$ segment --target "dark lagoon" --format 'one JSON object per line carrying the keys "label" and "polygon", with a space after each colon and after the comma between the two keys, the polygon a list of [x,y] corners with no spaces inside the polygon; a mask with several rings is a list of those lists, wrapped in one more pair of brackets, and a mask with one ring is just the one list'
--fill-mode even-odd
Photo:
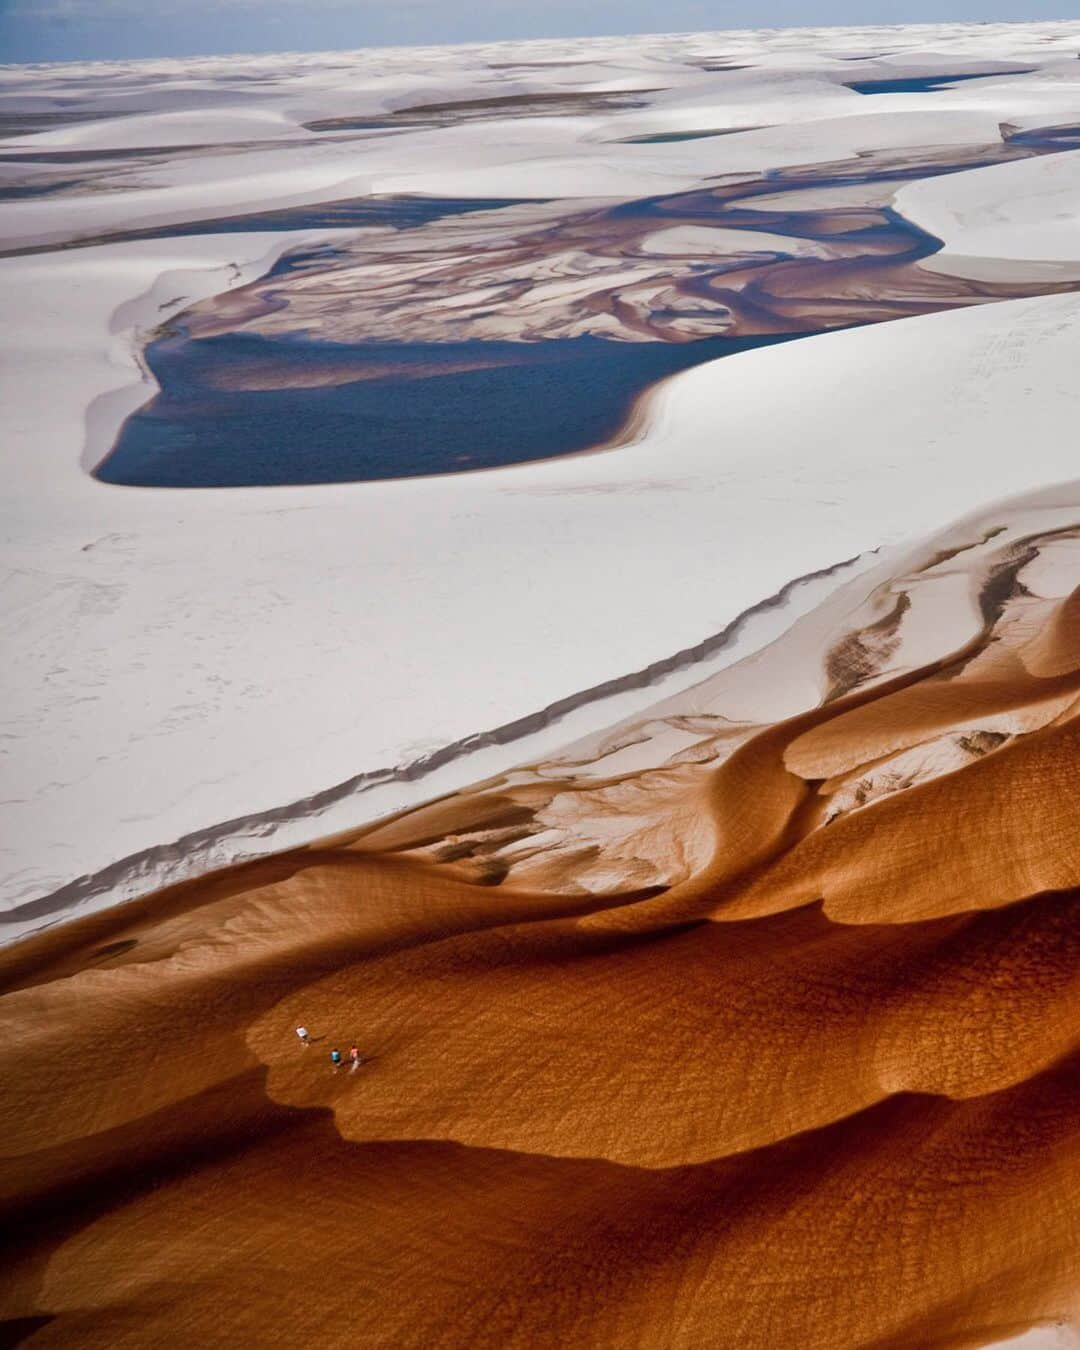
{"label": "dark lagoon", "polygon": [[[755,208],[757,196],[822,186],[939,176],[1027,154],[1058,153],[1077,144],[1072,125],[1011,134],[1009,144],[960,154],[954,162],[871,163],[769,172],[752,181],[626,202],[569,221],[571,246],[588,251],[594,238],[601,257],[617,243],[630,251],[658,224],[726,225],[744,231],[754,261],[717,254],[672,283],[681,299],[677,311],[657,308],[646,317],[658,340],[620,340],[597,336],[439,341],[399,339],[328,340],[316,327],[266,336],[242,329],[203,336],[178,315],[144,351],[161,392],[125,421],[112,450],[93,472],[104,483],[141,487],[240,487],[371,481],[475,470],[537,461],[610,444],[625,426],[637,399],[664,378],[707,361],[829,329],[875,322],[973,301],[1012,297],[1012,290],[958,281],[947,295],[938,280],[904,268],[939,249],[941,242],[887,208],[828,211]],[[356,222],[369,212],[402,230],[459,212],[497,208],[502,201],[366,198],[196,224],[190,228],[245,229]],[[290,272],[333,272],[334,243],[287,252],[262,280],[287,284]],[[717,335],[685,341],[664,338],[671,319],[715,317],[719,305],[749,336]],[[822,239],[841,252],[832,258],[803,257],[760,243],[760,233]],[[560,252],[567,244],[554,224],[529,246]],[[280,293],[267,287],[260,303],[281,304]],[[726,273],[742,274],[732,288]]]}
{"label": "dark lagoon", "polygon": [[847,87],[860,94],[913,93],[942,91],[962,82],[983,79],[998,78],[1031,73],[1029,68],[982,73],[944,74],[917,77],[875,78],[864,81],[847,82]]}
{"label": "dark lagoon", "polygon": [[[145,487],[234,487],[380,480],[484,468],[534,461],[603,444],[618,433],[641,391],[664,377],[716,357],[787,340],[787,335],[743,338],[719,337],[684,343],[624,342],[592,337],[533,342],[389,343],[350,344],[238,334],[193,340],[176,333],[151,344],[144,354],[164,391],[126,421],[113,450],[94,473],[102,482]],[[266,388],[278,370],[283,378],[312,384]]]}

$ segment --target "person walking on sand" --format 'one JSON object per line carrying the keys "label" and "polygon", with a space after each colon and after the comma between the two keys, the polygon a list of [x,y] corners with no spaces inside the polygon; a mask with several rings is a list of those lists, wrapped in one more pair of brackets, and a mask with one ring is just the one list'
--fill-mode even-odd
{"label": "person walking on sand", "polygon": [[310,1041],[308,1029],[305,1026],[301,1025],[296,1027],[296,1034],[302,1046],[305,1048],[309,1047]]}
{"label": "person walking on sand", "polygon": [[330,1051],[330,1057],[334,1073],[338,1072],[342,1062],[342,1056],[340,1050],[335,1048]]}
{"label": "person walking on sand", "polygon": [[351,1062],[350,1069],[351,1073],[356,1071],[362,1062],[361,1054],[357,1045],[354,1044],[350,1047],[349,1056]]}

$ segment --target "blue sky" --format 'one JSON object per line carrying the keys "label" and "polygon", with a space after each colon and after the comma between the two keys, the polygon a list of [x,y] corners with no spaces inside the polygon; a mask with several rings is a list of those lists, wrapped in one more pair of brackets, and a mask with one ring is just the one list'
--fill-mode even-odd
{"label": "blue sky", "polygon": [[287,50],[317,50],[375,45],[458,42],[516,38],[772,26],[1069,18],[1080,17],[1080,0],[851,0],[507,0],[471,0],[456,4],[443,0],[0,0],[0,60],[11,62]]}

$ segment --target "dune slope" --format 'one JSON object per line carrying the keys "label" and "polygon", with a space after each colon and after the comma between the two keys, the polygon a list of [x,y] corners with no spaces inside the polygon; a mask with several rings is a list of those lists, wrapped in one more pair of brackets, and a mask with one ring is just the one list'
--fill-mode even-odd
{"label": "dune slope", "polygon": [[[3,1079],[0,1184],[10,1234],[0,1306],[9,1338],[43,1347],[234,1343],[399,1346],[962,1346],[983,1344],[1076,1314],[1075,1235],[1080,1218],[1077,771],[1080,701],[1078,492],[1064,489],[994,509],[851,582],[764,651],[565,753],[347,835],[209,876],[32,938],[0,954]],[[780,718],[760,715],[797,671],[819,690]],[[327,1050],[357,1039],[367,1059],[358,1073],[331,1070]],[[292,1033],[302,1021],[314,1037],[304,1049]]]}

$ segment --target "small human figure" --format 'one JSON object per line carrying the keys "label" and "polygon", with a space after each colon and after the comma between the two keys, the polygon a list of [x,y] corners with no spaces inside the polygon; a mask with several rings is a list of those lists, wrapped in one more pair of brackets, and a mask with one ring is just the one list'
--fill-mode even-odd
{"label": "small human figure", "polygon": [[302,1046],[305,1048],[309,1047],[310,1041],[308,1029],[305,1026],[301,1025],[296,1028],[296,1034]]}
{"label": "small human figure", "polygon": [[338,1072],[342,1062],[342,1056],[340,1050],[335,1048],[330,1051],[330,1057],[334,1073]]}
{"label": "small human figure", "polygon": [[349,1056],[351,1062],[350,1069],[351,1073],[356,1071],[362,1062],[362,1057],[358,1047],[355,1043],[350,1047]]}

